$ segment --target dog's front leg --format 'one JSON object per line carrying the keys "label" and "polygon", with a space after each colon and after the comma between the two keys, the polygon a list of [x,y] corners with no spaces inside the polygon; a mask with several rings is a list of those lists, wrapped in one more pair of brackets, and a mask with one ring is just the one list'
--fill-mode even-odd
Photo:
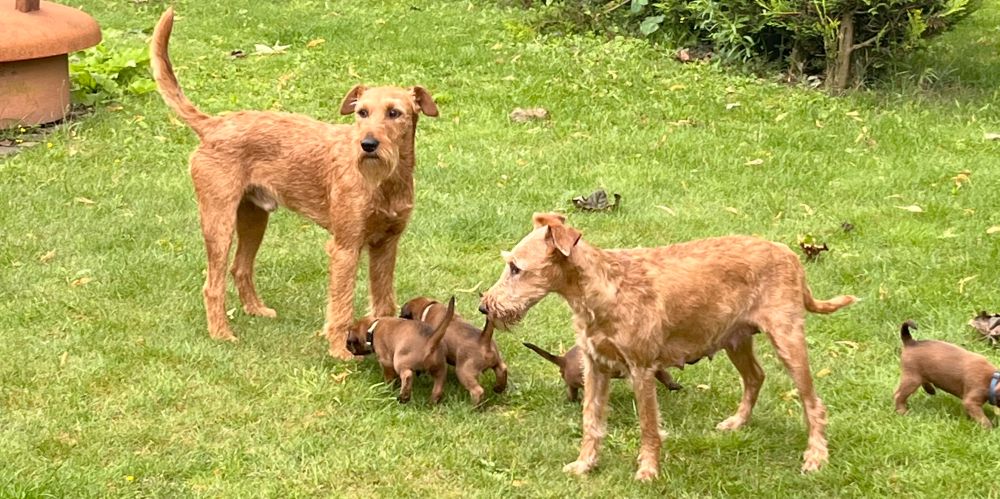
{"label": "dog's front leg", "polygon": [[370,307],[374,316],[395,316],[397,312],[397,307],[393,283],[398,243],[401,235],[397,234],[369,246]]}
{"label": "dog's front leg", "polygon": [[648,481],[657,477],[658,473],[661,442],[659,411],[654,378],[656,370],[648,368],[631,367],[631,375],[635,399],[637,403],[641,434],[638,461],[639,466],[635,476],[635,480]]}
{"label": "dog's front leg", "polygon": [[351,239],[343,240],[337,237],[327,243],[326,249],[330,258],[329,265],[329,277],[328,300],[326,312],[326,322],[324,326],[324,333],[329,342],[329,355],[342,360],[349,360],[354,358],[353,354],[346,348],[347,332],[351,324],[353,305],[353,294],[361,245],[352,243]]}
{"label": "dog's front leg", "polygon": [[583,421],[583,434],[579,456],[577,460],[564,466],[564,472],[579,475],[587,473],[597,464],[598,450],[605,433],[607,413],[607,405],[609,393],[609,376],[594,365],[594,360],[586,353],[583,357],[584,377]]}

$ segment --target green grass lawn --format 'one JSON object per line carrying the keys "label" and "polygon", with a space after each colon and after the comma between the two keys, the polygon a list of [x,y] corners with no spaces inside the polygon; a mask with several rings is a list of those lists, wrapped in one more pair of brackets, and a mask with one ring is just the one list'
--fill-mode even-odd
{"label": "green grass lawn", "polygon": [[[718,433],[713,426],[735,410],[741,391],[737,373],[723,356],[674,372],[684,391],[660,394],[666,438],[660,478],[649,485],[633,482],[639,430],[629,385],[616,381],[601,466],[585,479],[564,476],[560,467],[576,457],[581,409],[567,401],[555,368],[520,345],[525,339],[557,351],[573,342],[569,309],[555,296],[535,307],[521,326],[496,338],[510,365],[512,387],[477,412],[453,378],[441,406],[429,406],[430,380],[418,379],[412,404],[399,405],[373,360],[342,364],[327,358],[322,326],[326,284],[325,232],[286,210],[274,216],[258,261],[258,288],[279,319],[247,318],[229,292],[238,344],[215,343],[207,336],[200,289],[206,264],[186,162],[196,136],[172,117],[158,95],[131,97],[54,131],[46,143],[0,161],[0,497],[72,496],[447,496],[981,496],[995,493],[1000,438],[969,421],[955,397],[916,395],[905,418],[893,413],[891,396],[898,378],[898,324],[910,317],[922,326],[917,336],[948,340],[1000,360],[964,323],[980,309],[999,310],[1000,234],[986,231],[1000,224],[1000,143],[984,140],[984,132],[1000,132],[1000,1],[992,0],[959,29],[934,42],[935,50],[900,62],[900,77],[866,92],[838,98],[749,77],[730,69],[674,62],[667,51],[636,40],[535,36],[523,11],[499,9],[494,2],[389,1],[179,2],[171,55],[190,99],[210,113],[249,108],[293,111],[336,122],[341,98],[354,83],[424,85],[436,95],[442,117],[422,120],[418,134],[417,208],[403,240],[396,279],[398,296],[456,294],[465,317],[478,317],[476,292],[490,286],[503,267],[499,256],[529,230],[532,211],[570,210],[569,198],[602,187],[624,195],[621,211],[569,216],[593,244],[606,247],[650,246],[722,234],[755,234],[792,245],[808,233],[832,249],[806,268],[816,297],[855,293],[863,301],[831,316],[809,318],[807,333],[818,392],[829,407],[830,464],[816,475],[799,474],[806,433],[792,384],[764,340],[756,348],[768,375],[753,421],[739,433]],[[78,3],[107,27],[123,31],[111,44],[139,46],[166,5],[157,1],[85,0]],[[553,118],[540,124],[511,124],[506,115],[517,106],[546,106]],[[278,42],[291,46],[284,54],[230,59],[229,51]],[[368,289],[360,279],[355,306],[363,314]],[[972,172],[958,187],[953,176]]]}

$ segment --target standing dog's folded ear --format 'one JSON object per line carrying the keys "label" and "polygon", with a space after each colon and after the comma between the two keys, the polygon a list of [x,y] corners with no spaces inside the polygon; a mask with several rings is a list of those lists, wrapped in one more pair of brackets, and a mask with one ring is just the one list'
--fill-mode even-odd
{"label": "standing dog's folded ear", "polygon": [[439,113],[437,106],[430,93],[423,86],[414,86],[412,89],[415,101],[422,113],[430,117],[437,117]]}

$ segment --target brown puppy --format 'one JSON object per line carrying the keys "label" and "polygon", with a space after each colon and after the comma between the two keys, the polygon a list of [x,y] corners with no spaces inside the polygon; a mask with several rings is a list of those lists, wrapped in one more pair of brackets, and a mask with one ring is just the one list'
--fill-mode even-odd
{"label": "brown puppy", "polygon": [[806,282],[805,271],[797,255],[786,246],[754,237],[734,236],[705,239],[659,247],[605,250],[588,244],[577,230],[565,224],[563,215],[537,213],[533,218],[534,229],[508,253],[502,253],[505,266],[498,280],[482,297],[480,311],[503,328],[521,321],[529,309],[551,292],[561,295],[572,308],[576,342],[584,351],[583,437],[578,458],[563,469],[572,474],[585,474],[596,466],[599,447],[605,434],[611,369],[628,369],[635,394],[641,428],[638,480],[650,480],[658,476],[661,441],[658,401],[654,379],[657,370],[673,366],[681,366],[724,349],[743,379],[743,396],[735,414],[717,425],[720,430],[736,430],[748,422],[765,376],[753,352],[753,334],[764,332],[792,378],[802,400],[808,435],[802,471],[814,471],[827,461],[826,409],[813,388],[804,331],[806,312],[829,314],[856,301],[853,296],[838,296],[830,300],[815,300]]}
{"label": "brown puppy", "polygon": [[[413,376],[424,371],[435,379],[431,395],[431,402],[436,404],[442,398],[447,371],[444,348],[439,348],[454,315],[455,300],[453,296],[437,327],[433,327],[423,322],[400,319],[395,317],[361,318],[354,325],[348,339],[347,348],[355,354],[362,355],[374,351],[383,371],[384,379],[389,382],[399,378],[401,382],[399,400],[402,404],[410,400]],[[364,343],[359,338],[365,338]]]}
{"label": "brown puppy", "polygon": [[[484,390],[478,382],[478,378],[486,369],[492,369],[495,374],[494,393],[502,393],[507,387],[507,367],[502,358],[493,337],[494,325],[488,319],[482,331],[457,315],[456,319],[451,322],[444,337],[444,344],[447,363],[455,367],[456,374],[460,382],[469,392],[474,404],[478,405],[481,401]],[[400,318],[417,320],[430,324],[438,323],[447,310],[444,305],[425,297],[417,297],[404,304],[401,310]]]}
{"label": "brown puppy", "polygon": [[150,46],[152,71],[163,99],[198,136],[201,143],[190,157],[190,173],[195,190],[207,255],[207,271],[203,294],[210,337],[230,341],[236,340],[227,320],[225,303],[227,263],[234,230],[238,241],[231,271],[246,314],[274,318],[277,312],[266,306],[257,293],[253,279],[255,258],[272,212],[282,205],[317,223],[332,235],[325,248],[329,258],[328,298],[324,331],[332,357],[351,359],[344,339],[351,323],[356,275],[361,254],[367,249],[370,262],[370,304],[373,316],[395,315],[396,309],[393,282],[398,242],[409,221],[414,201],[414,138],[419,115],[438,116],[438,110],[430,94],[423,87],[353,87],[343,99],[339,113],[356,116],[354,125],[330,125],[302,115],[276,112],[244,111],[212,116],[200,111],[185,97],[174,74],[168,54],[168,43],[173,24],[173,10],[168,8],[157,23]]}
{"label": "brown puppy", "polygon": [[996,406],[998,402],[997,385],[1000,378],[1000,371],[983,356],[966,350],[946,342],[930,340],[917,341],[912,338],[910,330],[918,328],[914,322],[908,320],[902,324],[900,336],[903,344],[901,356],[901,380],[894,396],[896,411],[904,415],[908,410],[906,403],[908,398],[917,388],[922,386],[928,394],[935,394],[935,386],[961,399],[968,415],[987,429],[992,428],[992,424],[981,407],[988,402]]}
{"label": "brown puppy", "polygon": [[[569,400],[575,402],[578,398],[578,390],[584,386],[582,350],[577,346],[573,346],[562,356],[552,354],[531,343],[524,342],[523,345],[559,367],[561,375],[567,386]],[[682,389],[682,385],[675,382],[665,370],[661,369],[656,372],[655,377],[669,390],[674,391]],[[628,373],[622,369],[612,372],[611,377],[618,379],[625,378]]]}

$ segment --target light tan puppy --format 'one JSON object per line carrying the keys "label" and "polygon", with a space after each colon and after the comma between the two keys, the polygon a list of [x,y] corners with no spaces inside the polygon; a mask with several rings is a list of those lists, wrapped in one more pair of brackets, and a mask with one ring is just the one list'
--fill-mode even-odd
{"label": "light tan puppy", "polygon": [[276,313],[259,298],[253,280],[254,261],[272,211],[281,205],[297,212],[329,231],[332,237],[326,247],[329,258],[329,290],[324,331],[331,355],[345,360],[353,357],[346,347],[346,334],[351,323],[354,289],[360,254],[367,248],[370,260],[370,303],[373,315],[388,316],[396,313],[393,279],[398,241],[407,225],[413,206],[414,137],[419,113],[437,117],[438,110],[430,94],[422,87],[403,88],[354,86],[342,101],[340,113],[356,115],[355,125],[332,125],[298,114],[246,110],[212,117],[198,110],[182,93],[168,57],[168,43],[173,23],[173,10],[168,8],[157,24],[151,42],[151,65],[160,92],[167,104],[198,134],[201,144],[190,157],[190,172],[196,193],[207,257],[207,274],[203,292],[210,337],[232,341],[236,339],[228,324],[225,308],[225,272],[234,229],[239,240],[231,271],[246,314],[275,318]]}
{"label": "light tan puppy", "polygon": [[498,281],[484,295],[479,309],[500,326],[516,324],[534,304],[552,291],[565,298],[573,312],[573,323],[584,358],[583,436],[579,458],[565,467],[565,471],[582,475],[596,466],[599,446],[605,431],[610,373],[623,369],[630,374],[639,412],[641,441],[636,479],[649,480],[658,475],[661,440],[654,376],[658,370],[680,366],[724,349],[742,376],[744,391],[737,413],[716,426],[722,430],[734,430],[747,423],[765,376],[754,355],[752,336],[764,331],[790,373],[803,403],[808,435],[802,471],[814,471],[829,459],[825,435],[826,409],[814,391],[808,360],[804,330],[805,312],[830,313],[854,302],[854,296],[839,296],[827,301],[815,301],[807,285],[803,268],[796,254],[785,246],[757,238],[736,236],[706,239],[649,249],[603,250],[585,243],[579,231],[565,225],[565,217],[557,214],[535,214],[534,229],[504,256],[505,267]]}

